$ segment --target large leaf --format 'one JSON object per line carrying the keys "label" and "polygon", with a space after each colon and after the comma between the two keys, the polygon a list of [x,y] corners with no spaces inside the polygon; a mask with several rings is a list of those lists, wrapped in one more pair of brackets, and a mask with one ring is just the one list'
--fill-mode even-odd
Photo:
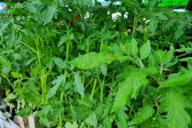
{"label": "large leaf", "polygon": [[181,73],[173,74],[165,81],[160,83],[161,88],[166,87],[173,87],[182,86],[188,84],[192,81],[192,72],[188,71],[190,72]]}
{"label": "large leaf", "polygon": [[185,109],[186,105],[185,107],[186,103],[184,102],[188,102],[184,96],[185,95],[182,95],[179,91],[171,90],[170,91],[169,90],[167,94],[166,92],[166,96],[165,99],[164,99],[162,104],[164,104],[164,109],[168,112],[166,120],[166,122],[169,128],[188,128],[188,126],[191,121],[190,115],[189,115]]}
{"label": "large leaf", "polygon": [[101,66],[101,65],[105,64],[109,64],[117,58],[115,55],[106,53],[99,53],[91,52],[86,54],[85,54],[78,57],[71,61],[71,65],[72,64],[76,67],[80,69],[90,69]]}
{"label": "large leaf", "polygon": [[153,113],[154,113],[153,106],[149,104],[146,105],[139,109],[139,110],[135,115],[133,119],[131,120],[129,124],[131,125],[140,124],[142,123],[151,117],[152,117]]}
{"label": "large leaf", "polygon": [[129,74],[131,75],[127,76],[126,80],[125,80],[117,85],[119,86],[118,91],[115,98],[115,101],[112,107],[112,112],[113,112],[121,108],[132,98],[137,98],[138,95],[141,88],[146,85],[147,81],[145,78],[145,75],[138,71],[136,71],[131,73]]}

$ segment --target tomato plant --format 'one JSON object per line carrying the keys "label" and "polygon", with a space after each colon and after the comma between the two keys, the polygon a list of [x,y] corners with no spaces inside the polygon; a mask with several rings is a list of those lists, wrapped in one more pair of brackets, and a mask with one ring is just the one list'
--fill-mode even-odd
{"label": "tomato plant", "polygon": [[74,0],[30,0],[21,4],[16,4],[0,17],[0,91],[4,91],[0,97],[5,104],[14,106],[17,115],[25,116],[29,114],[33,113],[37,116],[38,127],[79,128],[87,128],[91,127],[98,128],[108,128],[112,127],[125,128],[187,128],[192,126],[191,118],[192,94],[191,96],[192,66],[191,59],[192,49],[190,36],[186,36],[185,31],[192,26],[191,13],[176,13],[164,8],[154,8],[153,4],[146,7],[136,0],[122,0],[122,5],[116,5],[111,4],[106,7],[101,6],[98,2],[93,3],[88,0],[82,0],[78,1]]}

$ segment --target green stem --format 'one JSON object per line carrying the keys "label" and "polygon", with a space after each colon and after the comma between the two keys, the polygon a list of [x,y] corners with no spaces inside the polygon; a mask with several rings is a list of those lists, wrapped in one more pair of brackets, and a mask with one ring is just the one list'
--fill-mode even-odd
{"label": "green stem", "polygon": [[138,65],[141,69],[145,67],[141,59],[138,58]]}
{"label": "green stem", "polygon": [[43,69],[40,73],[40,80],[41,84],[42,96],[42,100],[41,98],[42,104],[45,104],[47,102],[46,99],[46,87],[47,89],[46,84],[46,79],[47,75],[46,75],[44,70]]}
{"label": "green stem", "polygon": [[163,64],[161,64],[160,67],[160,73],[162,76],[163,72]]}
{"label": "green stem", "polygon": [[70,44],[70,42],[68,42],[66,48],[66,61],[68,61],[69,57]]}
{"label": "green stem", "polygon": [[138,15],[135,15],[134,17],[133,30],[132,36],[134,37],[136,32],[136,30],[138,26]]}
{"label": "green stem", "polygon": [[97,83],[97,79],[95,79],[94,82],[91,94],[90,99],[91,103],[93,101],[93,97],[94,97],[95,90]]}
{"label": "green stem", "polygon": [[101,41],[100,50],[100,52],[102,52],[103,42],[104,41]]}
{"label": "green stem", "polygon": [[[69,57],[70,46],[70,42],[67,43],[66,52],[66,61],[68,61]],[[58,128],[62,128],[63,116],[62,114],[59,119],[58,126]],[[63,105],[64,91],[64,89],[60,95],[60,101],[61,107]],[[66,81],[67,75],[68,73],[67,68],[64,73],[64,81]]]}
{"label": "green stem", "polygon": [[88,81],[85,87],[85,89],[91,84],[94,79],[93,78],[89,80],[89,83]]}
{"label": "green stem", "polygon": [[103,94],[104,86],[105,82],[104,84],[105,80],[105,78],[104,78],[101,84],[101,88],[100,97],[101,104],[103,101]]}

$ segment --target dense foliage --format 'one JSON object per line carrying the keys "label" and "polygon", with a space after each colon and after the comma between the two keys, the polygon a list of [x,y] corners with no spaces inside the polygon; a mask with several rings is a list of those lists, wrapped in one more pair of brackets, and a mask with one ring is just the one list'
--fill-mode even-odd
{"label": "dense foliage", "polygon": [[[136,0],[123,0],[121,6],[110,5],[109,7],[102,7],[97,3],[93,3],[88,0],[32,0],[21,4],[17,4],[10,9],[6,14],[1,14],[0,27],[0,88],[6,91],[5,96],[2,101],[16,111],[17,115],[25,116],[35,112],[40,127],[92,128],[116,128],[185,128],[192,127],[192,123],[191,119],[192,115],[192,56],[191,58],[192,48],[191,37],[186,34],[188,30],[192,27],[192,18],[190,13],[175,13],[170,9],[154,8],[155,2],[146,7]],[[122,15],[112,20],[112,13],[121,12]],[[128,17],[123,15],[128,13]]]}

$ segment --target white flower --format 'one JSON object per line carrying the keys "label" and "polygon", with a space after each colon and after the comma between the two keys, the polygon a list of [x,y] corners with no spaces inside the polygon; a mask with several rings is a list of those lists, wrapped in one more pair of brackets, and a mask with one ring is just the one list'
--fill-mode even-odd
{"label": "white flower", "polygon": [[112,13],[112,20],[114,20],[114,21],[118,19],[122,16],[120,12],[115,12],[117,13]]}
{"label": "white flower", "polygon": [[86,12],[84,19],[88,19],[90,16],[89,12]]}
{"label": "white flower", "polygon": [[125,11],[124,18],[124,19],[128,19],[128,14],[130,13],[126,12]]}
{"label": "white flower", "polygon": [[107,15],[110,15],[110,11],[107,11]]}
{"label": "white flower", "polygon": [[150,20],[146,18],[143,18],[144,23],[147,24],[151,21]]}
{"label": "white flower", "polygon": [[145,22],[145,24],[148,24],[150,21],[148,18]]}
{"label": "white flower", "polygon": [[128,31],[130,34],[131,30],[132,29],[127,29],[127,33]]}
{"label": "white flower", "polygon": [[113,2],[113,5],[121,5],[121,2],[119,1],[115,1],[117,2]]}
{"label": "white flower", "polygon": [[176,12],[186,12],[186,9],[174,9],[171,11]]}
{"label": "white flower", "polygon": [[68,8],[68,11],[71,12],[72,12],[72,9]]}
{"label": "white flower", "polygon": [[105,7],[109,6],[111,2],[110,1],[100,0],[96,0],[100,3],[101,3],[102,6]]}

